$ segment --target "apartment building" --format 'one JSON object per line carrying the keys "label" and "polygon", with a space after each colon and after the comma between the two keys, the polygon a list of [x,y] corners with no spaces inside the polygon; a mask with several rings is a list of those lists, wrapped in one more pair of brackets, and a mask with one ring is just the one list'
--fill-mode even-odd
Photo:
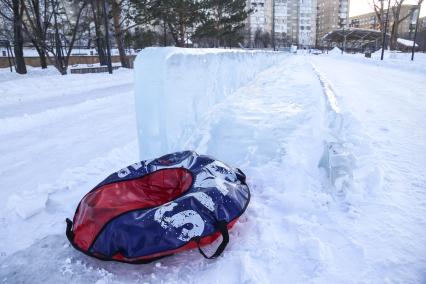
{"label": "apartment building", "polygon": [[[418,7],[415,5],[404,5],[401,7],[400,18],[402,18],[409,14],[412,14],[412,16],[405,19],[399,24],[398,31],[399,36],[410,36],[414,31],[416,19],[416,15],[412,12]],[[379,21],[375,12],[364,14],[352,17],[350,17],[349,21],[351,27],[358,28],[380,30],[381,22]],[[392,26],[394,21],[394,16],[391,10],[389,13],[389,31]],[[387,9],[384,12],[386,18]]]}
{"label": "apartment building", "polygon": [[420,18],[419,21],[419,28],[418,26],[419,31],[426,31],[426,17],[422,17],[424,18]]}
{"label": "apartment building", "polygon": [[338,29],[347,28],[349,27],[349,10],[350,0],[317,0],[316,31],[316,39],[317,45],[321,45],[321,41],[322,37],[331,31]]}
{"label": "apartment building", "polygon": [[274,33],[275,37],[275,44],[279,47],[288,46],[292,44],[298,45],[302,47],[313,46],[315,42],[316,31],[315,27],[316,15],[316,6],[317,0],[249,0],[249,6],[253,11],[248,19],[248,23],[250,35],[250,40],[253,44],[257,29],[270,34]]}
{"label": "apartment building", "polygon": [[316,42],[316,32],[317,4],[317,0],[299,0],[298,23],[298,44],[302,46],[314,46]]}
{"label": "apartment building", "polygon": [[250,41],[254,43],[254,38],[257,30],[266,31],[272,30],[270,26],[268,26],[268,22],[267,17],[269,18],[268,11],[267,7],[264,6],[267,5],[266,0],[250,0],[248,5],[252,11],[247,20],[248,29],[250,34]]}

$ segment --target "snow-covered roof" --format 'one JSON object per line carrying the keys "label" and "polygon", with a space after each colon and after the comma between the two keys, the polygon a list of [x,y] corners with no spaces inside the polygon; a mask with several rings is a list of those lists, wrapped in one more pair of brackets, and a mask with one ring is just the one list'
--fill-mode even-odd
{"label": "snow-covered roof", "polygon": [[[334,30],[330,32],[323,36],[322,40],[325,41],[341,41],[346,35],[346,40],[375,40],[381,38],[382,38],[383,34],[381,31],[369,29],[351,28],[347,29],[340,29]],[[387,36],[391,36],[388,33]]]}

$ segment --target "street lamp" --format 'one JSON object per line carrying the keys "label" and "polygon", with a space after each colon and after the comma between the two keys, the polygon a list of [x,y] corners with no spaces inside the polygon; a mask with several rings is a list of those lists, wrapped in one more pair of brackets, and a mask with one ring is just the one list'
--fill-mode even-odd
{"label": "street lamp", "polygon": [[[385,27],[383,35],[382,47],[381,60],[383,60],[384,56],[385,43],[386,39],[387,30],[389,18],[389,12],[390,4],[390,0],[388,0],[388,6],[386,18]],[[379,0],[382,2],[385,0]],[[383,18],[382,21],[383,23]],[[383,5],[382,6],[383,8]]]}
{"label": "street lamp", "polygon": [[417,14],[415,30],[413,44],[412,48],[412,52],[411,61],[415,60],[414,59],[414,56],[416,41],[418,28],[418,24],[420,12],[420,6],[418,6],[417,9]]}
{"label": "street lamp", "polygon": [[106,0],[104,0],[103,3],[103,8],[105,32],[105,36],[107,51],[107,65],[109,74],[112,74],[112,70],[111,51],[109,35],[109,32],[107,7]]}
{"label": "street lamp", "polygon": [[274,52],[276,50],[275,41],[275,0],[272,0],[272,44]]}
{"label": "street lamp", "polygon": [[347,17],[347,12],[346,12],[342,3],[341,1],[339,8],[339,24],[343,31],[343,35],[342,50],[342,56],[346,50],[346,37],[347,39],[345,28],[347,23],[346,21]]}
{"label": "street lamp", "polygon": [[341,51],[342,55],[343,55],[346,50],[346,41],[345,26],[345,22],[342,16],[341,17],[341,25],[343,29],[343,40],[342,53]]}

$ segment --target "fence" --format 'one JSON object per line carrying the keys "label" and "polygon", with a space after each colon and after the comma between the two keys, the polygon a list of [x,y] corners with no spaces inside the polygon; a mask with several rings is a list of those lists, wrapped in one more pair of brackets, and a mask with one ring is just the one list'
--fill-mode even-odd
{"label": "fence", "polygon": [[[88,56],[84,55],[86,56],[71,56],[69,59],[69,64],[70,66],[76,64],[90,64],[88,65],[99,63],[99,57],[97,56]],[[27,66],[37,67],[41,67],[39,57],[25,57],[25,62]],[[4,57],[0,56],[0,68],[8,68],[9,66],[9,62],[7,57]],[[131,55],[126,57],[128,58],[130,63],[130,67],[133,68],[133,62],[136,56],[137,55]],[[120,62],[120,60],[119,56],[111,56],[111,60],[113,64],[114,63]]]}

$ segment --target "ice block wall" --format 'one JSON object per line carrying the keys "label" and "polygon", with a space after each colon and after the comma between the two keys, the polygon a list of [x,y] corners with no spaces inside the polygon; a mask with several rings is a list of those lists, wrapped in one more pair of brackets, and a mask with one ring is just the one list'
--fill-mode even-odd
{"label": "ice block wall", "polygon": [[152,158],[175,151],[185,150],[183,143],[205,114],[215,105],[238,88],[252,80],[256,74],[288,55],[284,53],[265,51],[253,51],[210,49],[186,49],[170,47],[166,48],[147,48],[140,52],[136,58],[134,74],[135,78],[135,100],[140,156],[141,160]]}

